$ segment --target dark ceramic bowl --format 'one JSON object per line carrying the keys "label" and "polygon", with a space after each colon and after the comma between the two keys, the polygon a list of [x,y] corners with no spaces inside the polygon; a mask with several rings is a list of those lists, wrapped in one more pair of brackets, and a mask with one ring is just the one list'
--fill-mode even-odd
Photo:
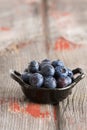
{"label": "dark ceramic bowl", "polygon": [[33,102],[45,104],[48,103],[53,104],[57,104],[58,102],[63,100],[68,97],[68,94],[69,96],[72,92],[72,89],[80,80],[84,78],[85,75],[84,74],[81,68],[77,68],[73,70],[74,78],[72,84],[71,84],[68,86],[64,88],[57,88],[53,89],[47,88],[34,88],[31,86],[25,83],[21,78],[21,74],[19,72],[15,71],[10,71],[10,73],[11,77],[21,85],[22,90],[24,94],[29,100]]}

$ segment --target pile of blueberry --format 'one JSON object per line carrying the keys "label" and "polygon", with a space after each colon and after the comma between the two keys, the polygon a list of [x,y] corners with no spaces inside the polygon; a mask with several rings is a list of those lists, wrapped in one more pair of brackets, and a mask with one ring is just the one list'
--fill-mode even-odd
{"label": "pile of blueberry", "polygon": [[65,67],[64,63],[62,62],[64,61],[58,60],[52,61],[52,63],[49,59],[45,59],[40,63],[34,60],[30,62],[27,68],[27,70],[26,68],[21,76],[22,80],[27,84],[31,85],[32,87],[39,88],[63,88],[71,84],[73,79],[73,73],[69,68]]}

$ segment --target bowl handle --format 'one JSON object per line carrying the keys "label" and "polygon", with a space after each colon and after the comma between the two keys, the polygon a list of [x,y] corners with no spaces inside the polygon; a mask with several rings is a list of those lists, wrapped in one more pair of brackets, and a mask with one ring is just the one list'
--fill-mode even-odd
{"label": "bowl handle", "polygon": [[86,76],[85,75],[82,69],[81,68],[77,68],[73,70],[72,71],[74,75],[79,74],[74,80],[74,81],[76,84],[82,79]]}
{"label": "bowl handle", "polygon": [[21,85],[25,85],[25,83],[23,82],[21,78],[21,74],[18,72],[14,70],[15,71],[11,70],[10,71],[10,75],[12,79],[13,79]]}

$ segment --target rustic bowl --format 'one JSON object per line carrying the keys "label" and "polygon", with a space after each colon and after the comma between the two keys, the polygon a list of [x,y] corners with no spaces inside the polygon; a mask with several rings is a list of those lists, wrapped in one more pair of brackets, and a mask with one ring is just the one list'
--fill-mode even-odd
{"label": "rustic bowl", "polygon": [[80,80],[84,78],[85,75],[84,74],[81,68],[77,68],[73,70],[72,71],[74,75],[74,78],[72,84],[71,84],[68,86],[64,88],[59,88],[51,89],[42,87],[44,88],[34,88],[31,86],[27,84],[22,80],[21,75],[20,73],[16,71],[12,71],[11,69],[10,73],[11,77],[17,82],[21,85],[22,90],[24,94],[30,101],[38,103],[46,104],[48,103],[53,104],[57,104],[58,102],[63,100],[68,97],[68,94],[69,96],[72,92],[72,89]]}

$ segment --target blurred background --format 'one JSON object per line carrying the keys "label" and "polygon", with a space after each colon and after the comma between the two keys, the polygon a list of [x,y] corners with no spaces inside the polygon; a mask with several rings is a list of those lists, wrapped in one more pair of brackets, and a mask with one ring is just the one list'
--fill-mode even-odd
{"label": "blurred background", "polygon": [[[68,48],[69,46],[68,44],[69,42],[77,44],[86,44],[87,40],[87,0],[14,0],[0,0],[0,51],[1,51],[6,48],[9,49],[8,45],[15,45],[16,49],[17,48],[19,43],[22,44],[23,47],[25,43],[35,42],[39,42],[45,44],[46,44],[47,47],[59,49],[63,48],[60,44],[60,46],[58,45],[62,42],[66,42],[65,48]],[[13,48],[13,47],[14,46],[10,47]]]}

